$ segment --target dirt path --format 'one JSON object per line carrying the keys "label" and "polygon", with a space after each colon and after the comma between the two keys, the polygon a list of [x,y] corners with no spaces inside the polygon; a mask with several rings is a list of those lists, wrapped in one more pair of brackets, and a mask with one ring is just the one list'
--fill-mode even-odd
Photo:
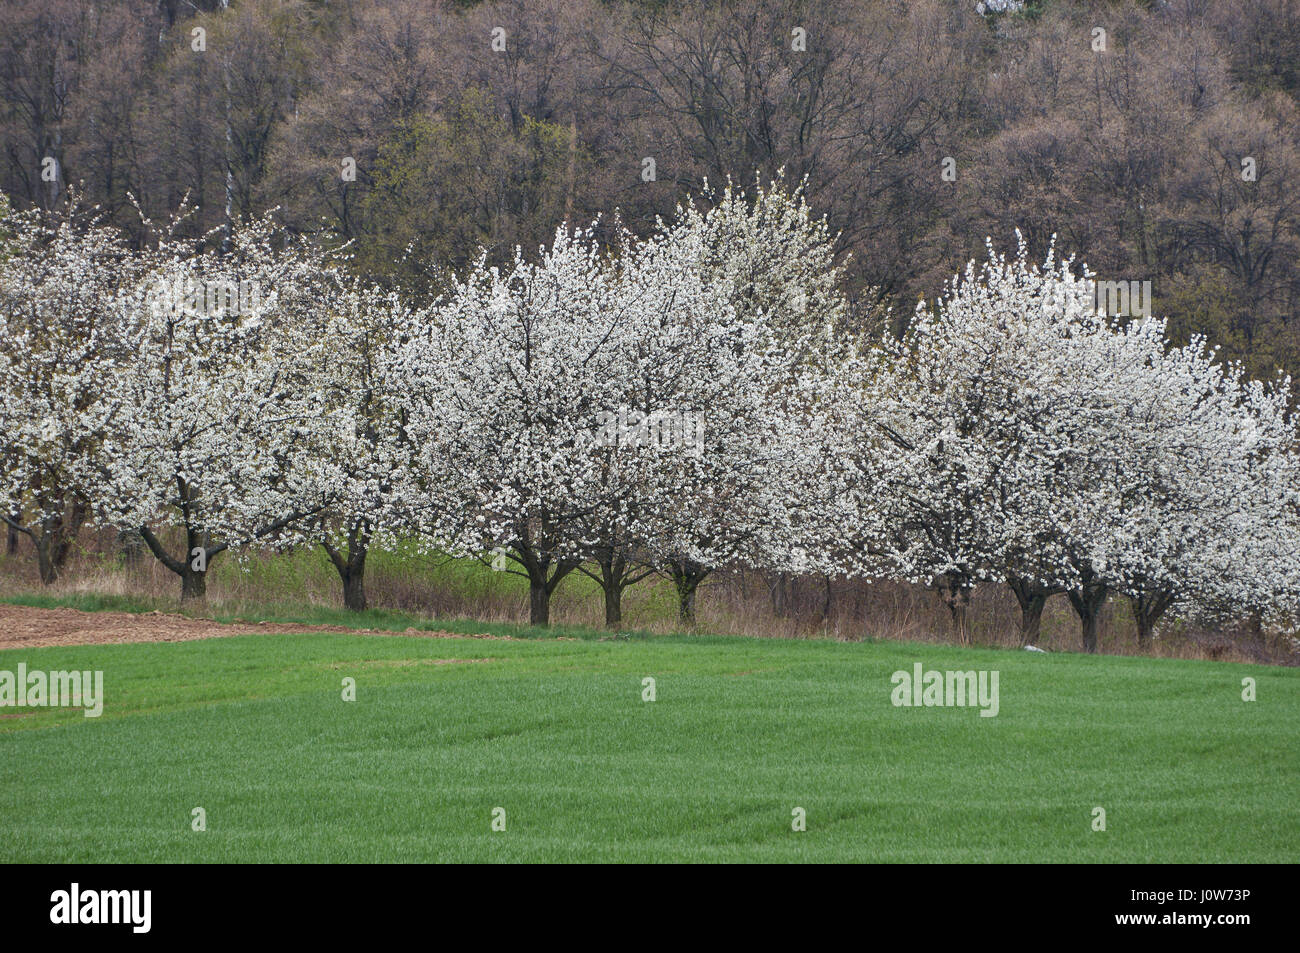
{"label": "dirt path", "polygon": [[508,637],[483,634],[466,635],[440,631],[419,631],[411,628],[401,632],[350,629],[338,626],[269,622],[222,623],[155,611],[141,614],[118,612],[88,612],[67,608],[52,609],[0,604],[0,650],[37,647],[150,642],[173,642],[249,634],[290,634],[327,632],[353,634],[391,635],[415,635],[423,637],[444,638],[508,639]]}

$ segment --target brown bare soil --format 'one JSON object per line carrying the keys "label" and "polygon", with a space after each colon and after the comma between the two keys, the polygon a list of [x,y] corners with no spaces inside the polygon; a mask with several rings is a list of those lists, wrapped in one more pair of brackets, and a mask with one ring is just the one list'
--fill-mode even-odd
{"label": "brown bare soil", "polygon": [[323,625],[310,625],[262,621],[224,624],[210,620],[157,612],[139,614],[118,612],[89,612],[68,608],[42,608],[0,604],[0,650],[17,648],[149,642],[173,642],[249,634],[292,634],[329,632],[345,634],[406,635],[435,638],[511,639],[487,634],[466,635],[441,631],[421,631],[409,628],[401,633]]}

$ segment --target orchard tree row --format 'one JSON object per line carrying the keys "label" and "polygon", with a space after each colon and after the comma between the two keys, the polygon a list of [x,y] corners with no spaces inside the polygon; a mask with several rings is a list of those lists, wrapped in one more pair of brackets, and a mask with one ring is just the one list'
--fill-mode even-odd
{"label": "orchard tree row", "polygon": [[164,226],[145,221],[143,250],[85,210],[0,214],[0,519],[34,544],[42,581],[53,582],[81,525],[105,525],[138,532],[153,555],[179,578],[183,599],[203,598],[207,571],[222,554],[264,546],[321,545],[338,571],[347,607],[364,609],[366,554],[398,538],[505,567],[529,580],[531,621],[546,625],[552,593],[574,571],[592,576],[604,591],[607,624],[620,625],[622,592],[653,572],[675,583],[683,623],[693,622],[697,588],[711,572],[730,569],[901,579],[938,588],[950,608],[957,639],[968,640],[967,603],[978,582],[1006,583],[1021,603],[1024,642],[1033,644],[1046,598],[1065,593],[1079,616],[1084,648],[1096,651],[1098,614],[1109,596],[1129,598],[1143,640],[1163,617],[1196,616],[1293,626],[1300,603],[1300,450],[1286,377],[1263,383],[1218,360],[1202,339],[1171,346],[1163,319],[1117,320],[1097,311],[1092,275],[1071,259],[1031,260],[1026,246],[970,264],[934,301],[920,303],[902,338],[864,339],[846,330],[845,280],[827,224],[781,184],[709,191],[639,237],[612,222],[557,230],[550,244],[494,266],[485,254],[446,282],[450,289],[432,301],[358,276],[345,257],[285,232],[268,216],[193,239],[180,214]]}

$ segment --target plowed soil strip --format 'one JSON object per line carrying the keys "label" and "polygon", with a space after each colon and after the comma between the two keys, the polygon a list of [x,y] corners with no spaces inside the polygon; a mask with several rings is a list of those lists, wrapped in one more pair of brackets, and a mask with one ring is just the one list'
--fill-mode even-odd
{"label": "plowed soil strip", "polygon": [[324,633],[413,636],[435,638],[470,638],[514,641],[511,637],[486,634],[461,634],[442,631],[424,631],[408,628],[404,632],[276,622],[239,622],[227,624],[157,611],[149,613],[89,612],[68,608],[45,608],[0,604],[0,649],[150,642],[174,642],[250,634],[282,634]]}

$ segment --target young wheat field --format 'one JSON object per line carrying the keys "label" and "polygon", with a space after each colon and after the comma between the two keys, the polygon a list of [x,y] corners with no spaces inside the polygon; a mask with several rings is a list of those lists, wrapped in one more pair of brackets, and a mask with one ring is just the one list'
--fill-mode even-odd
{"label": "young wheat field", "polygon": [[[320,633],[245,635],[177,642],[0,650],[0,670],[103,671],[103,714],[89,718],[78,708],[28,708],[0,715],[0,861],[77,862],[641,861],[1130,862],[1293,862],[1300,853],[1300,812],[1293,797],[1300,771],[1300,671],[1209,661],[1126,658],[879,642],[800,641],[700,636],[611,636],[480,623],[429,625],[423,635]],[[895,706],[893,673],[923,670],[998,672],[996,716],[979,707]],[[1255,681],[1255,701],[1243,701],[1243,678]]]}

